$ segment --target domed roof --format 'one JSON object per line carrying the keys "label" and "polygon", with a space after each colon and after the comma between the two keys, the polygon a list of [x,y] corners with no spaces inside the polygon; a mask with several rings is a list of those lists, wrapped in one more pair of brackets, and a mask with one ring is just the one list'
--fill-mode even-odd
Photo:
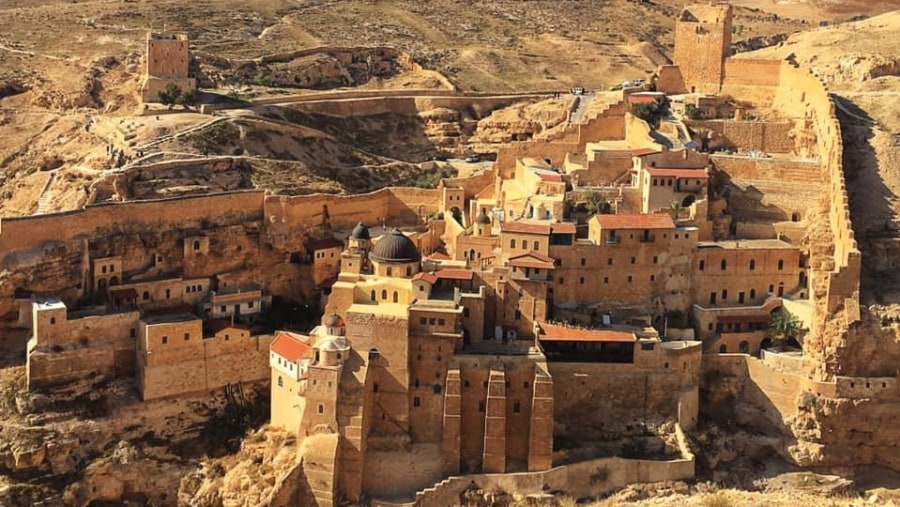
{"label": "domed roof", "polygon": [[350,238],[357,240],[366,240],[370,239],[370,235],[369,230],[361,221],[354,228],[351,233]]}
{"label": "domed roof", "polygon": [[490,225],[491,221],[489,217],[483,212],[476,217],[476,223],[480,225]]}
{"label": "domed roof", "polygon": [[336,314],[332,314],[327,317],[325,324],[326,326],[331,328],[338,327],[344,327],[344,322],[340,316]]}
{"label": "domed roof", "polygon": [[398,229],[394,228],[389,234],[382,237],[376,244],[370,254],[370,258],[379,262],[415,262],[420,260],[421,256],[415,244]]}
{"label": "domed roof", "polygon": [[328,336],[316,344],[317,348],[324,351],[343,351],[349,349],[349,344],[345,336]]}

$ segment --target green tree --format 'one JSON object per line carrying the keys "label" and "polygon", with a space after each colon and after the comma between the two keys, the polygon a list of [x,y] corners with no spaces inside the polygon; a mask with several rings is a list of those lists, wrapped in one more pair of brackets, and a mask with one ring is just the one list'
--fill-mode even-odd
{"label": "green tree", "polygon": [[681,203],[676,200],[675,201],[671,201],[669,206],[668,211],[674,221],[677,220],[682,209]]}
{"label": "green tree", "polygon": [[655,102],[632,104],[632,114],[648,123],[653,127],[657,126],[659,121],[663,114],[663,110],[659,103]]}
{"label": "green tree", "polygon": [[687,104],[685,107],[685,117],[690,120],[698,120],[702,119],[702,113],[700,109],[696,106],[692,104]]}
{"label": "green tree", "polygon": [[585,209],[592,214],[610,214],[612,211],[612,207],[608,200],[601,194],[597,192],[591,191],[584,194],[585,202]]}
{"label": "green tree", "polygon": [[196,89],[190,89],[185,91],[181,94],[179,98],[178,103],[182,105],[187,109],[188,109],[196,105],[198,101],[198,94]]}
{"label": "green tree", "polygon": [[799,318],[782,307],[772,314],[769,326],[769,330],[772,337],[781,341],[784,341],[791,338],[795,338],[802,332],[802,324]]}
{"label": "green tree", "polygon": [[161,103],[171,108],[172,105],[176,104],[180,97],[182,92],[181,88],[176,85],[172,83],[168,83],[164,89],[157,94],[159,98]]}

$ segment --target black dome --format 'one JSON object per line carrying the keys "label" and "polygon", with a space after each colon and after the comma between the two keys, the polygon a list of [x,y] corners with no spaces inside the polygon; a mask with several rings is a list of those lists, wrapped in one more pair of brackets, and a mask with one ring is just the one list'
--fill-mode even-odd
{"label": "black dome", "polygon": [[369,258],[379,262],[412,262],[419,261],[421,256],[415,244],[398,229],[394,228],[391,232],[380,239],[373,248]]}
{"label": "black dome", "polygon": [[489,217],[483,212],[477,216],[475,220],[477,224],[482,225],[490,225],[491,221]]}
{"label": "black dome", "polygon": [[370,235],[369,230],[361,221],[352,231],[350,237],[356,240],[366,240],[370,239]]}

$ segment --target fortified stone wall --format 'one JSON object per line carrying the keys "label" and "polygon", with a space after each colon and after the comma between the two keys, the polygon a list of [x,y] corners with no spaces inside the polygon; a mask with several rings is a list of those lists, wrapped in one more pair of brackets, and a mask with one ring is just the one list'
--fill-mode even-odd
{"label": "fortified stone wall", "polygon": [[659,371],[641,371],[629,364],[549,362],[549,369],[554,381],[554,406],[555,438],[565,437],[579,440],[598,441],[613,435],[628,434],[627,426],[633,426],[634,431],[645,421],[662,421],[674,419],[678,411],[678,401],[674,388],[678,383],[675,373],[665,368]]}
{"label": "fortified stone wall", "polygon": [[153,365],[140,365],[143,372],[142,386],[145,400],[169,397],[211,390],[229,384],[241,382],[254,382],[268,380],[271,374],[268,359],[272,336],[264,335],[226,341],[216,338],[203,339],[202,348],[184,361]]}
{"label": "fortified stone wall", "polygon": [[[629,484],[689,479],[694,476],[695,460],[685,444],[681,428],[675,427],[683,457],[675,460],[662,461],[616,458],[602,458],[553,468],[545,471],[502,474],[477,474],[452,477],[417,493],[415,503],[402,505],[420,507],[443,507],[459,504],[460,494],[473,484],[478,488],[490,492],[514,492],[521,495],[540,494],[549,491],[564,491],[567,495],[578,498],[599,496]],[[401,504],[379,500],[372,500],[372,505],[379,507],[395,507]]]}
{"label": "fortified stone wall", "polygon": [[744,151],[761,151],[767,153],[795,153],[795,148],[792,131],[796,124],[791,121],[781,121],[777,122],[759,121],[711,120],[690,120],[685,122],[687,126],[693,129],[703,128],[717,133],[723,136],[726,143],[731,146],[737,147]]}

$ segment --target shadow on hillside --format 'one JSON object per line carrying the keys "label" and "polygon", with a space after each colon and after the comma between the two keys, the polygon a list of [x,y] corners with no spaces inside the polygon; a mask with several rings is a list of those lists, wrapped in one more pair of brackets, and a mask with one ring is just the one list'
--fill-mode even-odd
{"label": "shadow on hillside", "polygon": [[867,112],[846,98],[839,98],[841,104],[846,111],[836,108],[843,140],[843,164],[853,227],[862,255],[861,299],[864,304],[877,303],[882,304],[896,302],[896,297],[883,291],[896,285],[893,274],[899,265],[895,255],[889,255],[883,249],[893,244],[900,235],[897,216],[891,206],[891,201],[898,196],[884,183],[879,170],[877,152],[871,141],[875,138],[875,124]]}

